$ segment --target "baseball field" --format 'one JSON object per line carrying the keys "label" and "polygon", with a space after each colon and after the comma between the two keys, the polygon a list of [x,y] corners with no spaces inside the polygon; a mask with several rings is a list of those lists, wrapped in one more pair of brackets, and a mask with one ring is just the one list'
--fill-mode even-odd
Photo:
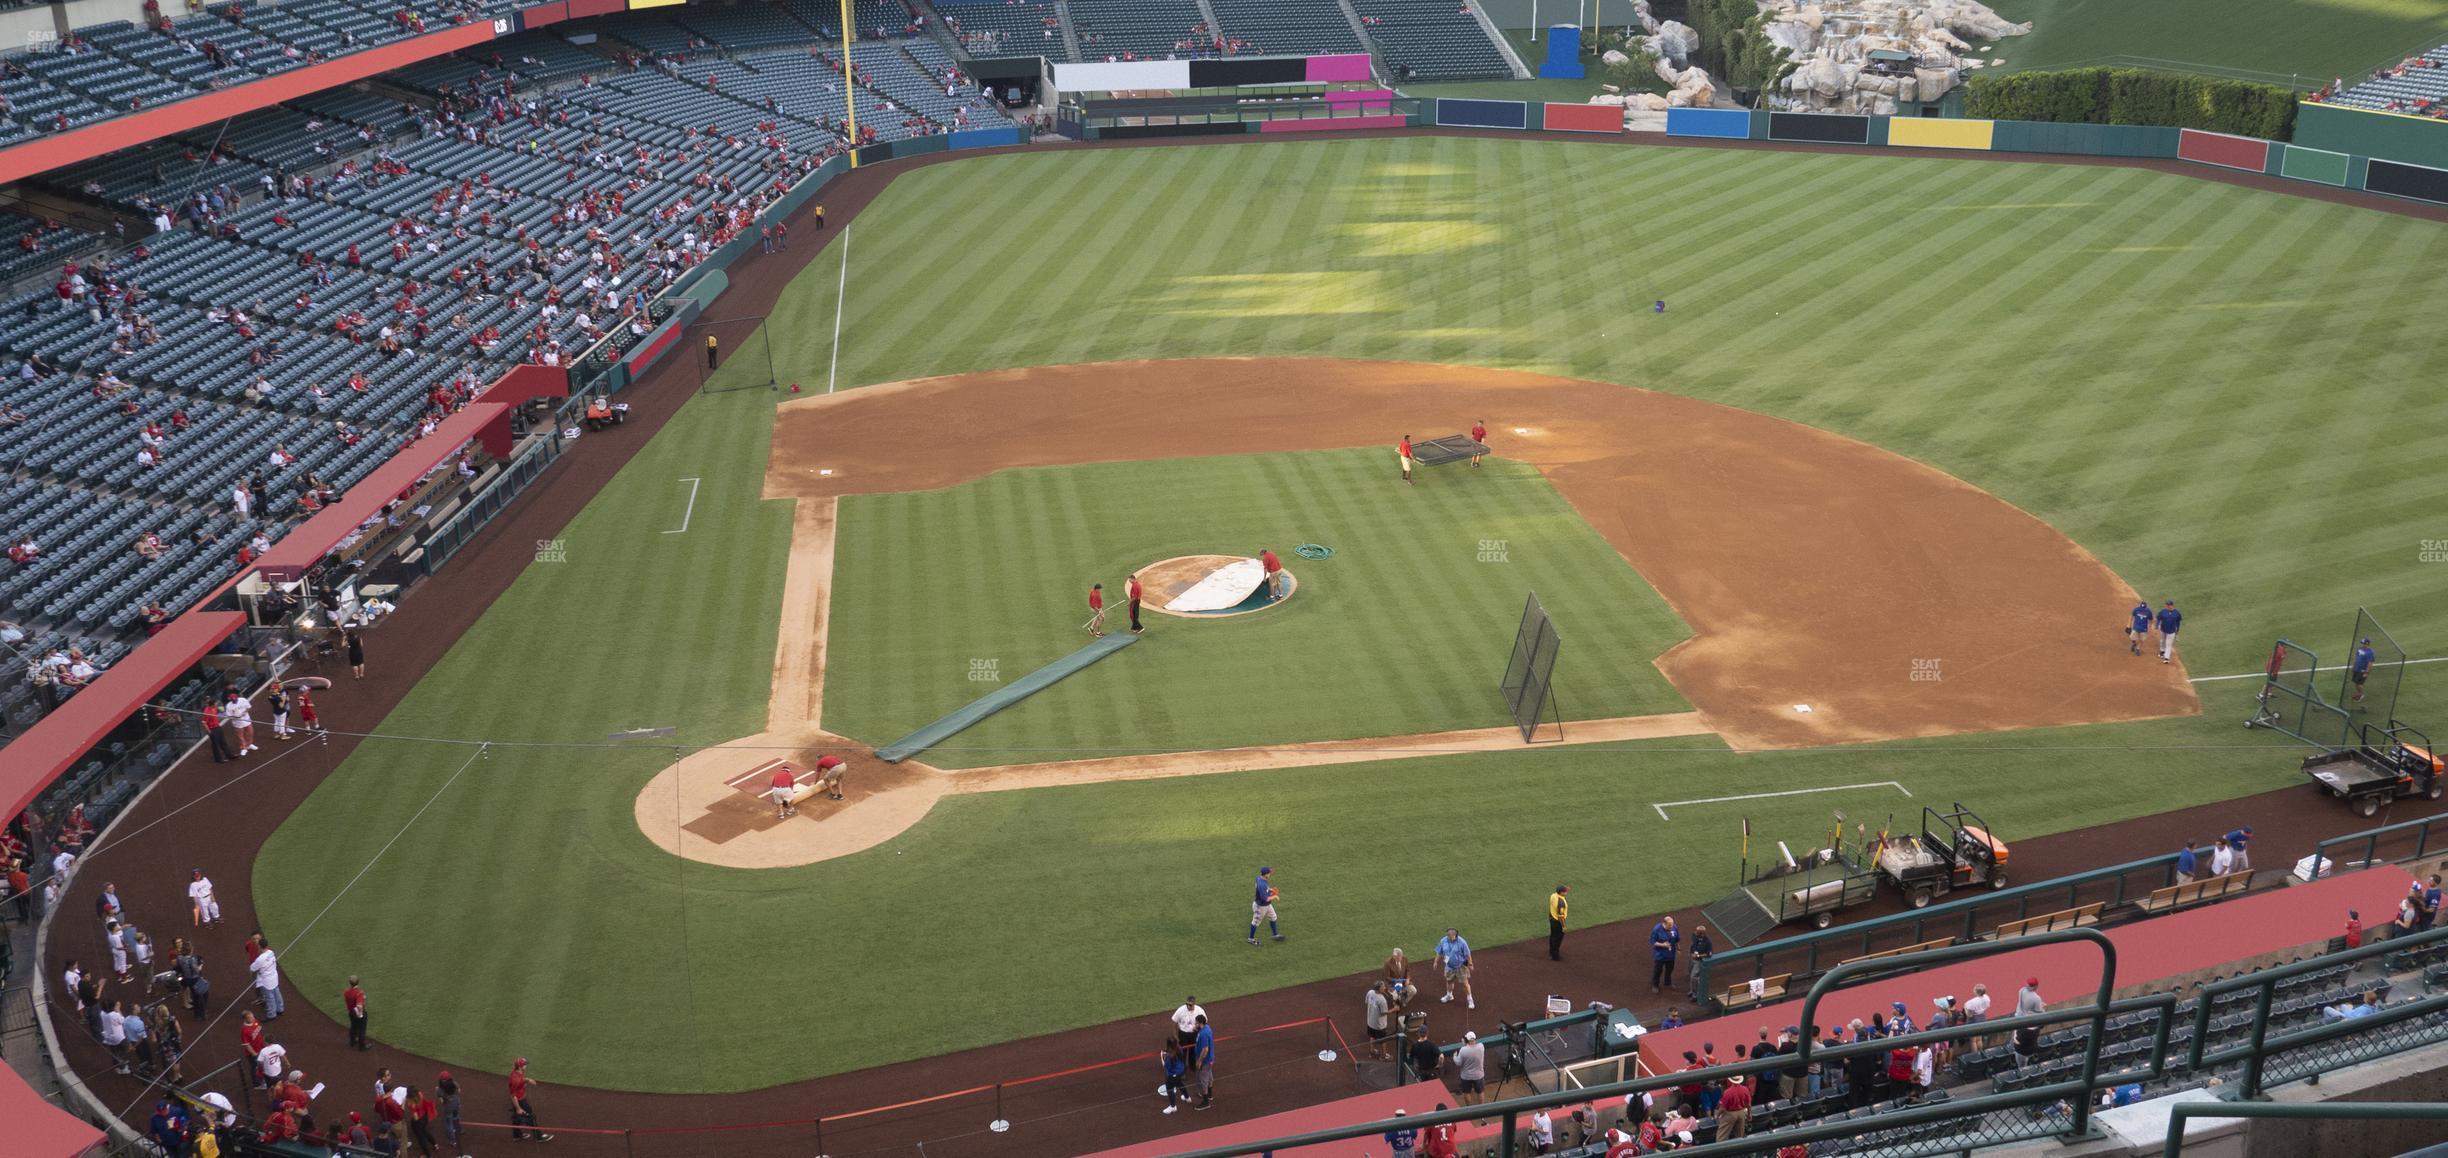
{"label": "baseball field", "polygon": [[[656,1092],[735,1091],[910,1059],[1345,974],[1457,924],[1484,946],[1541,936],[1544,893],[1567,878],[1585,926],[1709,900],[1732,884],[1736,825],[1803,836],[1839,809],[1870,825],[1962,799],[2013,840],[2288,787],[2299,748],[2239,726],[2274,637],[2342,656],[2359,605],[2421,657],[2448,654],[2438,563],[2448,398],[2427,382],[2441,345],[2421,303],[2448,289],[2448,242],[2434,223],[2138,167],[1423,137],[996,155],[909,168],[844,230],[793,237],[812,254],[762,327],[773,365],[736,357],[631,461],[263,849],[251,891],[293,977],[378,972],[385,1042],[469,1067],[524,1054],[559,1083]],[[898,766],[866,753],[1085,644],[1085,589],[1160,559],[1283,551],[1301,586],[1282,606],[1214,622],[1151,615],[1148,636]],[[1567,641],[1555,677],[1565,742],[1522,746],[1495,688],[1523,596],[1537,590]],[[741,767],[850,752],[848,801],[810,801],[788,822],[724,783]],[[1496,458],[1396,478],[1393,440],[1457,433],[1484,417]],[[2120,632],[2135,595],[2185,608],[2179,664],[2128,655]],[[1250,875],[1274,865],[1289,941],[1244,945]],[[2440,721],[2439,669],[2414,666],[2400,716]]]}

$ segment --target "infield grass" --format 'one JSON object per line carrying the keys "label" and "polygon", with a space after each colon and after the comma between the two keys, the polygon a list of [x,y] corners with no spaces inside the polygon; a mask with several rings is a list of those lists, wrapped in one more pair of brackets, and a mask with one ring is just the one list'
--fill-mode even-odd
{"label": "infield grass", "polygon": [[[842,363],[847,385],[1009,365],[1206,354],[1336,355],[1504,365],[1672,390],[1816,424],[1938,465],[2062,528],[2152,597],[2182,600],[2195,675],[2253,672],[2278,634],[2342,653],[2354,606],[2369,605],[2418,656],[2448,653],[2448,608],[2425,543],[2448,540],[2448,394],[2434,385],[2443,339],[2417,303],[2448,293],[2448,232],[2426,221],[2110,166],[1610,146],[1559,141],[1416,138],[1007,156],[929,167],[902,178],[857,223]],[[1570,878],[1583,922],[1657,912],[1721,894],[1733,878],[1735,820],[1722,805],[1654,814],[1651,802],[1897,779],[1923,800],[1964,800],[2013,840],[2297,784],[2298,747],[2241,728],[2250,682],[2204,683],[2205,717],[1859,749],[1735,756],[1686,740],[1608,752],[1556,750],[954,797],[910,833],[868,853],[792,871],[713,870],[666,857],[635,830],[631,801],[669,752],[513,747],[507,741],[600,744],[607,731],[672,723],[690,745],[756,732],[762,721],[790,512],[756,498],[771,421],[769,396],[753,391],[696,399],[568,529],[566,563],[535,564],[382,726],[385,735],[497,739],[488,755],[401,739],[369,741],[275,834],[253,876],[265,923],[309,999],[329,1004],[351,970],[385,996],[378,1035],[465,1065],[526,1053],[550,1080],[654,1090],[737,1089],[960,1048],[1355,971],[1454,922],[1482,945],[1538,936],[1545,890]],[[825,253],[773,312],[787,374],[822,381],[837,270]],[[1875,793],[1784,798],[1745,808],[1763,836],[1808,836],[1836,806],[1860,820],[1885,814]],[[1277,865],[1295,941],[1253,952],[1239,942],[1250,869]],[[766,1000],[771,962],[814,961],[893,982],[778,1006]],[[2406,719],[2448,720],[2448,664],[2411,669]],[[1083,565],[1123,568],[1141,548],[1100,542]],[[676,527],[687,475],[705,479],[689,534]],[[1452,858],[1399,856],[1385,833]]]}
{"label": "infield grass", "polygon": [[[1300,586],[1281,607],[1227,619],[1190,620],[1147,611],[1148,635],[1130,649],[952,738],[920,758],[947,767],[1493,727],[1510,720],[1498,690],[1526,593],[1535,590],[1568,637],[1557,699],[1571,719],[1689,710],[1650,661],[1690,632],[1629,565],[1528,465],[1503,460],[1421,469],[1417,486],[1401,487],[1383,450],[1343,450],[1007,471],[945,491],[846,497],[841,505],[824,716],[830,730],[882,745],[1083,644],[1087,584],[1107,585],[1110,630],[1128,629],[1120,592],[1131,569],[1178,555],[1279,552]],[[1316,562],[1293,556],[1298,542],[1327,544],[1335,554]]]}

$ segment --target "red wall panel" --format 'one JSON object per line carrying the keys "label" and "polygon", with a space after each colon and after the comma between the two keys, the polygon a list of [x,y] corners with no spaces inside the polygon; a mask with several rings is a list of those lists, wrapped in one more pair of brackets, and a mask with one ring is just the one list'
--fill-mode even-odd
{"label": "red wall panel", "polygon": [[2258,139],[2186,129],[2180,133],[2179,158],[2259,173],[2265,171],[2268,153],[2268,142]]}
{"label": "red wall panel", "polygon": [[1624,111],[1618,106],[1557,103],[1545,104],[1543,126],[1546,130],[1606,133],[1612,134],[1624,132]]}

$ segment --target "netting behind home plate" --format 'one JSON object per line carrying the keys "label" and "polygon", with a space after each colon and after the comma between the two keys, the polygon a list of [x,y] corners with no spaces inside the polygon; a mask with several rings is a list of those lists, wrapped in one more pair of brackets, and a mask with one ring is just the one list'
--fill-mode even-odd
{"label": "netting behind home plate", "polygon": [[[1157,1047],[1172,1029],[1168,1018],[1147,1017],[1147,1051],[1032,1075],[1003,1078],[979,1074],[955,1061],[911,1063],[897,1068],[915,1073],[910,1099],[882,1104],[838,1105],[808,1102],[794,1089],[775,1090],[772,1116],[758,1121],[718,1122],[689,1112],[689,1098],[641,1098],[641,1109],[657,1104],[670,1107],[668,1124],[617,1126],[548,1120],[556,1156],[618,1155],[622,1158],[693,1158],[715,1152],[730,1158],[855,1158],[860,1155],[963,1156],[1089,1151],[1214,1124],[1190,1108],[1163,1118],[1163,1070]],[[1218,1035],[1215,1094],[1219,1106],[1267,1087],[1297,1085],[1315,1100],[1363,1092],[1347,1051],[1330,1019],[1319,1017]],[[474,1144],[506,1145],[509,1124],[471,1100],[467,1136]],[[937,1075],[962,1084],[949,1090],[915,1085]]]}

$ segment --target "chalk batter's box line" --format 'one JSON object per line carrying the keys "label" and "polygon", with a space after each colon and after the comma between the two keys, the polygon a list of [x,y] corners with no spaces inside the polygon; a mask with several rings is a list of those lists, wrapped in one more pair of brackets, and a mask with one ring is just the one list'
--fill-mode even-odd
{"label": "chalk batter's box line", "polygon": [[[771,789],[771,773],[774,769],[788,765],[789,761],[776,759],[767,761],[745,772],[726,780],[728,786],[751,796],[762,796]],[[794,785],[804,785],[818,779],[812,769],[800,769],[793,774]]]}

